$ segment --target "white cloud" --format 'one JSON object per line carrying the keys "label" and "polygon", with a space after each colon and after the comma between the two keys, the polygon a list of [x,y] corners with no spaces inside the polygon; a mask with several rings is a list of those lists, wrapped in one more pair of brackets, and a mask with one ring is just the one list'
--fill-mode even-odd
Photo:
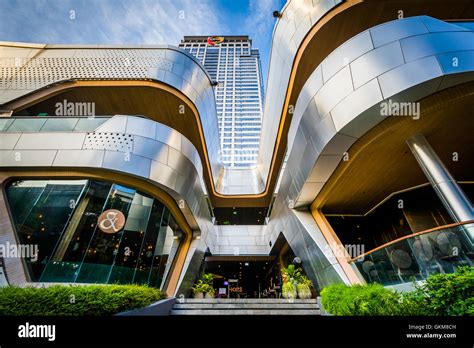
{"label": "white cloud", "polygon": [[259,36],[266,36],[269,31],[271,32],[274,26],[275,20],[272,14],[274,10],[279,10],[280,4],[279,0],[255,0],[250,2],[250,14],[247,18],[245,24],[245,30]]}
{"label": "white cloud", "polygon": [[[191,35],[206,34],[213,31],[218,31],[225,27],[225,23],[220,22],[218,17],[214,12],[214,7],[212,3],[207,1],[203,2],[198,2],[190,0],[179,1],[173,0],[169,0],[151,1],[144,0],[133,2],[133,6],[117,11],[112,7],[112,9],[104,8],[103,11],[112,11],[107,17],[107,26],[111,29],[110,32],[113,39],[119,42],[126,42],[133,38],[139,38],[140,43],[148,44],[159,43],[177,44],[184,35]],[[119,15],[120,20],[116,21]]]}
{"label": "white cloud", "polygon": [[[88,43],[131,44],[178,44],[184,35],[205,35],[212,32],[219,32],[227,29],[227,24],[219,18],[216,14],[214,1],[208,0],[203,1],[183,0],[126,0],[122,1],[110,0],[102,0],[98,1],[90,0],[19,0],[0,3],[0,12],[9,14],[4,20],[0,29],[0,40],[7,40],[16,41],[21,40],[46,43]],[[74,11],[75,19],[70,19],[70,11]]]}

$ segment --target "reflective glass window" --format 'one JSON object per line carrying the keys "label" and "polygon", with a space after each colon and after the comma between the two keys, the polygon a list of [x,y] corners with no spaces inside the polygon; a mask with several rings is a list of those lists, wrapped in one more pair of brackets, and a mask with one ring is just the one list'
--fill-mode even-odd
{"label": "reflective glass window", "polygon": [[162,287],[173,261],[182,239],[182,231],[167,208],[158,200],[131,188],[109,182],[88,180],[19,180],[9,184],[6,189],[7,197],[20,243],[36,246],[39,251],[37,257],[26,261],[32,280],[45,282],[147,284],[157,287]]}

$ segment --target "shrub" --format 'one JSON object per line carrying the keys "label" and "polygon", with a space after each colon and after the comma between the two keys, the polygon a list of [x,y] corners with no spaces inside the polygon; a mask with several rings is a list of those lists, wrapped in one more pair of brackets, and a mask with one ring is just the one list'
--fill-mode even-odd
{"label": "shrub", "polygon": [[445,274],[437,274],[429,276],[426,281],[422,285],[416,286],[414,293],[420,306],[426,307],[428,311],[434,315],[474,315],[474,267],[458,267],[455,273]]}
{"label": "shrub", "polygon": [[403,315],[407,316],[426,315],[474,315],[474,267],[462,267],[457,269],[455,273],[447,274],[437,274],[429,276],[425,282],[420,285],[415,285],[415,291],[401,293],[385,288],[379,284],[358,285],[348,286],[341,283],[324,288],[321,293],[323,306],[326,311],[334,315]]}
{"label": "shrub", "polygon": [[145,286],[135,285],[91,285],[87,286],[71,285],[54,285],[54,286],[38,288],[32,287],[21,288],[12,286],[0,288],[0,315],[6,316],[10,315],[53,316],[57,315],[72,316],[91,315],[95,316],[106,315],[112,315],[124,311],[144,307],[165,297],[165,295],[157,289]]}
{"label": "shrub", "polygon": [[336,284],[323,289],[321,293],[323,306],[326,311],[334,315],[393,315],[397,315],[397,306],[399,303],[399,295],[394,291],[384,288],[381,284],[358,285],[348,286],[344,284]]}

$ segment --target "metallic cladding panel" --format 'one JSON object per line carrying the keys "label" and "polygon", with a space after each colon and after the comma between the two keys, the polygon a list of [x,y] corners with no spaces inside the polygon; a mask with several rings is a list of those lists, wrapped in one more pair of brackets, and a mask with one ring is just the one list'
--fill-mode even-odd
{"label": "metallic cladding panel", "polygon": [[59,150],[54,160],[53,166],[64,167],[86,167],[90,166],[95,167],[102,167],[105,153],[105,150]]}
{"label": "metallic cladding panel", "polygon": [[147,158],[131,153],[125,153],[113,151],[105,151],[104,159],[102,165],[103,169],[104,168],[110,169],[126,173],[133,174],[140,177],[149,177],[150,171],[151,160]]}
{"label": "metallic cladding panel", "polygon": [[53,163],[55,157],[57,153],[57,150],[41,150],[38,149],[34,150],[0,150],[0,165],[3,167],[24,167],[37,166],[50,167]]}
{"label": "metallic cladding panel", "polygon": [[409,37],[400,40],[406,62],[408,62],[432,55],[454,51],[469,50],[474,50],[474,32],[468,31],[452,31],[450,32],[439,32]]}
{"label": "metallic cladding panel", "polygon": [[20,138],[21,134],[16,133],[13,133],[9,134],[2,134],[0,137],[0,149],[4,150],[13,149],[16,144]]}
{"label": "metallic cladding panel", "polygon": [[157,141],[153,139],[147,138],[137,135],[135,135],[134,140],[133,149],[134,153],[141,156],[146,157],[158,162],[165,164],[168,162],[168,152],[170,147],[161,142]]}
{"label": "metallic cladding panel", "polygon": [[[470,72],[474,71],[474,49],[467,51],[458,51],[446,53],[438,54],[437,57],[439,64],[440,64],[444,74],[454,74],[459,73]],[[453,62],[462,62],[462,64],[453,64]]]}
{"label": "metallic cladding panel", "polygon": [[404,63],[404,59],[399,41],[397,41],[377,48],[363,55],[351,63],[351,71],[355,89],[357,89],[369,81],[373,79],[382,73],[401,65]]}
{"label": "metallic cladding panel", "polygon": [[[353,92],[346,98],[336,105],[331,111],[331,117],[334,123],[336,131],[339,131],[347,125],[353,118],[367,110],[367,105],[374,105],[382,101],[383,97],[377,79],[374,79]],[[375,121],[382,121],[382,115]]]}
{"label": "metallic cladding panel", "polygon": [[325,83],[339,71],[346,66],[352,61],[356,60],[357,58],[374,49],[371,38],[370,33],[367,31],[359,34],[347,41],[341,49],[337,49],[324,60],[321,65]]}
{"label": "metallic cladding panel", "polygon": [[435,56],[429,56],[405,64],[392,70],[386,72],[378,77],[382,92],[385,99],[392,97],[392,96],[409,88],[443,75],[441,68]]}
{"label": "metallic cladding panel", "polygon": [[428,33],[428,30],[424,24],[422,20],[420,20],[418,16],[401,20],[397,20],[386,23],[381,24],[370,29],[370,33],[375,47],[378,47],[394,41],[397,41],[403,38],[412,36],[417,35]]}
{"label": "metallic cladding panel", "polygon": [[81,149],[84,142],[85,136],[83,133],[67,134],[56,133],[53,135],[49,133],[23,133],[19,140],[16,144],[15,149],[19,150],[28,149],[36,149],[34,148],[43,149]]}
{"label": "metallic cladding panel", "polygon": [[190,247],[182,272],[180,276],[179,285],[176,291],[175,296],[179,298],[187,297],[191,296],[192,287],[196,281],[202,267],[204,258],[205,250],[205,246],[203,240],[193,240]]}
{"label": "metallic cladding panel", "polygon": [[316,94],[315,97],[316,105],[320,115],[324,116],[330,112],[339,102],[355,90],[352,85],[352,78],[349,66],[347,66],[340,71],[336,74],[327,82],[326,82]]}

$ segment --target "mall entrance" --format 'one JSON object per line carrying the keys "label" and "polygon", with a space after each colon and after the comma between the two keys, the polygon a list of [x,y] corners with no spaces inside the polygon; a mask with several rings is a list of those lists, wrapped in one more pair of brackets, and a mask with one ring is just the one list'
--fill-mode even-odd
{"label": "mall entrance", "polygon": [[216,297],[221,298],[281,298],[281,284],[280,265],[278,259],[274,256],[207,256],[205,259],[205,265],[204,272],[214,274],[214,287],[216,291]]}

